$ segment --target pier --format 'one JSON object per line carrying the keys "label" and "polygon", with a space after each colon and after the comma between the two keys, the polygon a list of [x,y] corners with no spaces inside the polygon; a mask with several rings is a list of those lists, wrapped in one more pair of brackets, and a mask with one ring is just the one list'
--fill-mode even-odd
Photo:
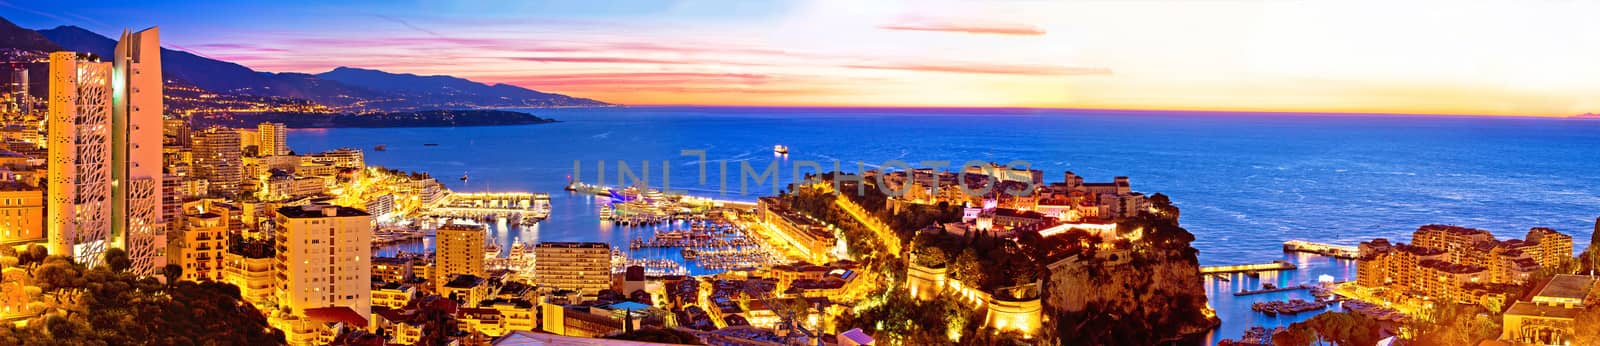
{"label": "pier", "polygon": [[489,218],[502,217],[513,220],[532,221],[541,220],[549,216],[551,207],[548,194],[542,193],[528,193],[509,192],[505,193],[454,193],[448,196],[442,204],[429,210],[428,215],[442,217],[465,218]]}
{"label": "pier", "polygon": [[1345,259],[1357,259],[1359,256],[1359,249],[1354,246],[1337,245],[1299,240],[1290,240],[1283,243],[1284,252],[1303,252]]}
{"label": "pier", "polygon": [[1212,266],[1202,266],[1200,269],[1202,274],[1210,275],[1211,274],[1220,274],[1249,272],[1294,270],[1298,267],[1292,263],[1280,260],[1268,263]]}

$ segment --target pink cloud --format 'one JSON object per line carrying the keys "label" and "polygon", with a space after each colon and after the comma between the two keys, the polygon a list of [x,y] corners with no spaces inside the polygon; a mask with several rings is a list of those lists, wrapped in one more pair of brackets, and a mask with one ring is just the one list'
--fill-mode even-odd
{"label": "pink cloud", "polygon": [[912,18],[895,23],[879,26],[880,29],[902,31],[918,31],[951,32],[974,34],[1037,36],[1047,34],[1043,29],[1028,24],[1014,23],[984,22],[952,20],[935,20],[915,18]]}
{"label": "pink cloud", "polygon": [[612,63],[635,64],[695,64],[700,62],[685,60],[653,59],[649,58],[604,57],[510,57],[511,60],[525,61],[547,63]]}
{"label": "pink cloud", "polygon": [[941,64],[919,63],[897,63],[895,64],[860,64],[844,65],[843,67],[859,69],[890,70],[928,72],[979,74],[1028,75],[1108,75],[1112,73],[1108,68],[1077,67],[1044,65],[1014,65],[992,64]]}

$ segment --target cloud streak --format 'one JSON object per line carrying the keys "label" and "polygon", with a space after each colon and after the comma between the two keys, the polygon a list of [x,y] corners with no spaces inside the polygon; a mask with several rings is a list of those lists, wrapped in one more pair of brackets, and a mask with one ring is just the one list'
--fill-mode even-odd
{"label": "cloud streak", "polygon": [[914,31],[947,32],[973,34],[1000,35],[1029,36],[1039,36],[1047,34],[1045,30],[1031,25],[1016,23],[980,23],[972,22],[920,20],[913,19],[891,24],[877,26],[880,29],[898,31]]}
{"label": "cloud streak", "polygon": [[891,64],[849,64],[842,67],[857,69],[882,70],[972,74],[1012,75],[1039,75],[1072,76],[1111,75],[1112,71],[1106,68],[1090,67],[1079,67],[1044,65],[1014,65],[992,64],[950,64],[928,63],[895,63]]}

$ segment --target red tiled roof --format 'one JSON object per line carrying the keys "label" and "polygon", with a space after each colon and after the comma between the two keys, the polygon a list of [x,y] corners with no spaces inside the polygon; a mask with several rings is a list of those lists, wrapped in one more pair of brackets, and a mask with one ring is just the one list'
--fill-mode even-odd
{"label": "red tiled roof", "polygon": [[305,310],[303,314],[308,320],[320,322],[341,322],[364,329],[366,328],[368,322],[366,318],[347,307],[330,307],[326,308],[315,308]]}

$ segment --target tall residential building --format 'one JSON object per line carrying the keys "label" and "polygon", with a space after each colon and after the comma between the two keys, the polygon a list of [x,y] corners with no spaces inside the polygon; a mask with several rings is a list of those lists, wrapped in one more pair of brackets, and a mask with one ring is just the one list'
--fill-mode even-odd
{"label": "tall residential building", "polygon": [[276,297],[279,306],[292,316],[304,317],[305,310],[321,308],[346,307],[370,319],[371,255],[371,235],[370,216],[365,212],[355,208],[327,205],[307,205],[296,207],[282,207],[277,210],[275,241],[277,245],[276,264],[278,287]]}
{"label": "tall residential building", "polygon": [[280,123],[268,123],[259,123],[257,133],[259,137],[258,146],[258,156],[267,156],[286,155],[288,151],[285,139],[286,128],[284,124]]}
{"label": "tall residential building", "polygon": [[165,145],[179,147],[188,147],[191,143],[191,128],[186,118],[175,118],[173,119],[164,119],[163,126],[163,135],[167,141]]}
{"label": "tall residential building", "polygon": [[241,138],[239,133],[226,128],[212,127],[200,132],[192,134],[193,140],[193,168],[195,177],[206,180],[209,186],[209,190],[225,196],[231,196],[237,194],[244,179],[243,170],[242,153],[239,145]]}
{"label": "tall residential building", "polygon": [[60,254],[71,254],[82,263],[94,266],[107,246],[127,249],[134,273],[151,274],[165,264],[165,228],[161,213],[162,176],[163,86],[158,29],[151,28],[137,32],[123,32],[108,62],[80,61],[75,53],[65,52],[52,53],[50,60],[49,170],[50,236],[53,250]]}
{"label": "tall residential building", "polygon": [[162,178],[163,109],[163,84],[159,30],[154,27],[137,32],[123,32],[112,57],[114,90],[112,119],[111,218],[112,242],[126,249],[132,263],[131,272],[147,274],[157,273],[165,264],[166,234],[161,211]]}
{"label": "tall residential building", "polygon": [[447,283],[456,275],[471,275],[479,277],[485,277],[484,271],[485,249],[485,232],[483,226],[456,224],[452,223],[438,228],[436,234],[436,240],[437,244],[435,258],[436,263],[434,283],[438,288],[437,292],[444,292],[443,286]]}
{"label": "tall residential building", "polygon": [[611,262],[611,250],[609,244],[592,242],[541,242],[535,246],[535,281],[543,292],[559,290],[575,290],[586,296],[595,296],[600,291],[610,288],[611,284],[610,266]]}
{"label": "tall residential building", "polygon": [[47,230],[51,254],[72,256],[81,264],[96,266],[111,236],[111,170],[112,64],[82,60],[74,52],[56,52],[49,55],[48,144]]}

